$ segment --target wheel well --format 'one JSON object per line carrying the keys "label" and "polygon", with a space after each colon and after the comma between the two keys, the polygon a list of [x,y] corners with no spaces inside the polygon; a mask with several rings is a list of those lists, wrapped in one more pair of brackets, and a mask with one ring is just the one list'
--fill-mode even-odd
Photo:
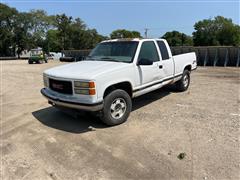
{"label": "wheel well", "polygon": [[185,70],[191,71],[191,65],[187,65],[184,69]]}
{"label": "wheel well", "polygon": [[119,89],[126,91],[129,95],[131,98],[132,96],[132,87],[130,83],[128,82],[120,82],[122,83],[118,83],[110,86],[106,89],[104,93],[104,97],[108,95],[108,94],[114,90]]}

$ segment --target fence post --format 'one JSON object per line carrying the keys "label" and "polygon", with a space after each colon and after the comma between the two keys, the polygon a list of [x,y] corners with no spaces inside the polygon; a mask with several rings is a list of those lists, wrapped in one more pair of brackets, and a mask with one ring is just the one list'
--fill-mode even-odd
{"label": "fence post", "polygon": [[175,49],[173,48],[170,50],[172,51],[172,55],[175,55]]}
{"label": "fence post", "polygon": [[224,67],[226,67],[229,59],[228,55],[229,57],[228,48],[226,48],[226,52],[225,57]]}
{"label": "fence post", "polygon": [[197,64],[200,64],[199,51],[197,47],[195,54],[196,52],[197,60]]}
{"label": "fence post", "polygon": [[240,48],[238,48],[237,60],[236,67],[239,67],[240,59]]}
{"label": "fence post", "polygon": [[208,48],[206,48],[204,61],[203,66],[207,66],[206,65],[208,61]]}
{"label": "fence post", "polygon": [[217,63],[218,59],[218,48],[216,48],[215,55],[214,63],[213,66],[215,67]]}

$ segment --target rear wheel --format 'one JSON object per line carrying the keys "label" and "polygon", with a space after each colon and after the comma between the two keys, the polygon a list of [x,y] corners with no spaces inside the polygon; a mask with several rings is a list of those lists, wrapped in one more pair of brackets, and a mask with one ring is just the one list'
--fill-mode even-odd
{"label": "rear wheel", "polygon": [[179,81],[176,82],[176,89],[181,92],[186,91],[188,89],[190,82],[190,72],[188,70],[184,70],[182,77]]}
{"label": "rear wheel", "polygon": [[118,89],[117,89],[108,94],[104,99],[104,107],[101,116],[100,116],[102,121],[106,124],[111,126],[120,124],[126,121],[131,111],[132,107],[132,103],[131,99],[129,95],[126,91]]}

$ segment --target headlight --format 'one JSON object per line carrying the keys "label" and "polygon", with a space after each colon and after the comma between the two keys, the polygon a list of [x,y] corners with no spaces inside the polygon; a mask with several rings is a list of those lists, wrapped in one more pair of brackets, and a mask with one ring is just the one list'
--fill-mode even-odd
{"label": "headlight", "polygon": [[74,81],[74,91],[76,94],[91,95],[95,95],[96,93],[95,87],[95,83],[93,81],[87,82],[78,81]]}
{"label": "headlight", "polygon": [[43,78],[44,87],[48,87],[49,86],[48,79],[48,78],[44,73]]}
{"label": "headlight", "polygon": [[74,87],[81,88],[95,88],[95,83],[91,81],[89,82],[74,81]]}

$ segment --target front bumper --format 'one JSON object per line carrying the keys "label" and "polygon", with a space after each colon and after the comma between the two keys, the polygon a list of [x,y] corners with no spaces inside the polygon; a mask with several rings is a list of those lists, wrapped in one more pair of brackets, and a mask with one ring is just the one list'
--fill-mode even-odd
{"label": "front bumper", "polygon": [[41,88],[41,93],[44,97],[48,99],[49,103],[53,105],[65,107],[75,109],[89,111],[98,111],[102,109],[103,107],[103,102],[92,104],[87,104],[75,102],[64,100],[63,99],[51,96],[46,90],[44,87],[42,90]]}
{"label": "front bumper", "polygon": [[37,56],[34,57],[30,57],[29,60],[32,61],[38,61],[43,59],[45,59]]}

